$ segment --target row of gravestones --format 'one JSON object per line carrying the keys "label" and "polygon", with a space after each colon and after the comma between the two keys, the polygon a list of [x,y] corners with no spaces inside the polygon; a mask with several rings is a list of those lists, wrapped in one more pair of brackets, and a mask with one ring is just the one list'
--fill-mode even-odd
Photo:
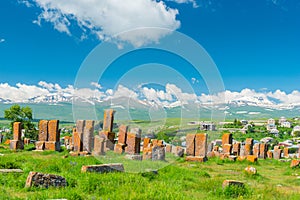
{"label": "row of gravestones", "polygon": [[[233,143],[232,133],[222,135],[222,151],[218,146],[214,146],[214,143],[208,144],[207,139],[208,139],[207,134],[187,134],[186,139],[186,161],[197,161],[202,162],[206,161],[210,157],[219,157],[223,159],[227,158],[235,161],[236,159],[240,160],[244,160],[246,159],[252,162],[256,162],[258,158],[266,159],[267,158],[281,159],[282,157],[289,158],[289,149],[285,147],[282,151],[279,146],[275,146],[273,151],[267,149],[270,147],[265,143],[259,143],[253,144],[254,140],[251,138],[247,138],[244,145],[239,142]],[[300,155],[299,151],[298,158]]]}

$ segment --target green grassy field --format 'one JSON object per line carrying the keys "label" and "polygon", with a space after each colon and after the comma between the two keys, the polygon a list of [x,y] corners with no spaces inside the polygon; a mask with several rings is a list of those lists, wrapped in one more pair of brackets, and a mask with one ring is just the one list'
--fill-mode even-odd
{"label": "green grassy field", "polygon": [[[172,156],[168,154],[167,159],[170,162],[161,162],[141,161],[131,161],[122,159],[110,153],[106,156],[98,158],[92,157],[64,157],[69,154],[67,151],[57,152],[35,152],[31,151],[33,146],[27,146],[25,150],[20,152],[11,152],[7,147],[2,145],[0,151],[5,156],[0,156],[0,168],[20,168],[25,172],[21,174],[0,174],[0,199],[111,199],[211,199],[230,199],[234,198],[241,199],[300,199],[300,169],[291,169],[288,162],[285,163],[274,160],[261,160],[256,164],[251,164],[247,162],[237,162],[223,161],[216,158],[212,159],[205,163],[197,163],[185,162],[183,158],[179,158],[173,162]],[[35,171],[60,175],[67,179],[68,186],[64,188],[51,188],[47,189],[39,188],[24,188],[27,176],[30,171]],[[106,174],[82,173],[80,172],[82,165],[106,163],[110,161],[123,162],[126,173],[112,173]],[[232,179],[242,181],[247,185],[243,189],[231,188],[224,190],[222,188],[222,182],[227,179]],[[258,175],[248,175],[244,173],[244,169],[249,165],[254,166],[258,171]],[[142,167],[149,169],[158,169],[158,174],[140,172]],[[135,172],[140,173],[129,173],[128,171]]]}

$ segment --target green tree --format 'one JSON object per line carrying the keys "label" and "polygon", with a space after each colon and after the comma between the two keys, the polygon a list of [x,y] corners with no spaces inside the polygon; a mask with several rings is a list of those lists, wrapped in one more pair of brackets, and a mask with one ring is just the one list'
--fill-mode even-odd
{"label": "green tree", "polygon": [[5,118],[12,121],[11,123],[11,127],[13,127],[13,123],[16,122],[22,122],[22,128],[26,129],[25,130],[25,137],[27,137],[33,139],[37,139],[37,132],[32,121],[32,110],[31,108],[27,106],[25,107],[21,107],[20,105],[16,104],[5,110],[4,113],[4,118]]}

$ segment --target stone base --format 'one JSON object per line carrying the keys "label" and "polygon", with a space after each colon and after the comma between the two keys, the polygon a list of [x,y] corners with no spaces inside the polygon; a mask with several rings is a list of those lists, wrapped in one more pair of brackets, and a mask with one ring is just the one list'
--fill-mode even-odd
{"label": "stone base", "polygon": [[131,160],[137,160],[142,161],[143,157],[142,155],[125,155],[125,158]]}
{"label": "stone base", "polygon": [[94,165],[83,166],[82,165],[81,172],[93,172],[100,173],[117,172],[124,172],[124,168],[123,164],[119,163],[113,163],[115,164],[110,164]]}
{"label": "stone base", "polygon": [[13,150],[24,149],[24,144],[22,140],[10,140],[10,149]]}
{"label": "stone base", "polygon": [[206,162],[208,160],[207,157],[199,156],[187,156],[186,159],[186,161],[201,162]]}
{"label": "stone base", "polygon": [[242,161],[246,160],[247,157],[245,156],[238,156],[237,159],[238,161]]}
{"label": "stone base", "polygon": [[48,141],[46,142],[45,143],[45,150],[56,151],[60,151],[60,142],[52,142]]}
{"label": "stone base", "polygon": [[119,144],[114,145],[114,152],[118,154],[123,154],[125,152],[125,148],[126,146],[127,145],[123,144],[117,143]]}
{"label": "stone base", "polygon": [[247,157],[247,161],[252,162],[257,162],[258,159],[257,156],[253,155],[248,155]]}
{"label": "stone base", "polygon": [[292,160],[291,163],[290,167],[293,168],[295,167],[299,167],[300,165],[300,160]]}
{"label": "stone base", "polygon": [[231,180],[224,180],[222,185],[222,189],[223,188],[230,186],[234,186],[243,187],[244,185],[244,183],[239,181]]}
{"label": "stone base", "polygon": [[45,148],[45,141],[38,141],[35,143],[36,149],[37,150],[43,151]]}

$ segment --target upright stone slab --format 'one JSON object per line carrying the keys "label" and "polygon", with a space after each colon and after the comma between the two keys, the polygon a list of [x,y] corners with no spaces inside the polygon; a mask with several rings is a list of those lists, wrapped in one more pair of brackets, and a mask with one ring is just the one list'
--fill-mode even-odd
{"label": "upright stone slab", "polygon": [[214,143],[212,142],[211,141],[208,145],[207,153],[208,152],[212,152],[214,147]]}
{"label": "upright stone slab", "polygon": [[96,135],[94,138],[94,149],[92,153],[94,156],[98,156],[106,154],[105,153],[104,147],[105,145],[105,138],[101,137],[100,135]]}
{"label": "upright stone slab", "polygon": [[56,151],[60,151],[60,142],[48,141],[45,142],[45,146],[44,150]]}
{"label": "upright stone slab", "polygon": [[78,134],[83,134],[84,129],[85,125],[85,120],[77,120],[76,123],[76,132],[80,133]]}
{"label": "upright stone slab", "polygon": [[160,146],[154,146],[152,149],[152,161],[159,161],[157,160],[164,161],[165,159],[165,148]]}
{"label": "upright stone slab", "polygon": [[232,149],[232,144],[224,144],[223,147],[223,153],[227,155],[231,155]]}
{"label": "upright stone slab", "polygon": [[73,137],[72,139],[75,153],[76,152],[81,152],[83,149],[82,136],[83,135],[79,133],[78,134],[77,129],[74,128],[73,131]]}
{"label": "upright stone slab", "polygon": [[114,115],[115,111],[112,109],[108,109],[104,111],[103,129],[105,131],[111,132],[113,131],[113,127]]}
{"label": "upright stone slab", "polygon": [[246,156],[245,151],[245,145],[241,145],[240,151],[240,155],[238,155],[243,157]]}
{"label": "upright stone slab", "polygon": [[282,150],[277,146],[275,146],[274,149],[273,154],[273,158],[277,160],[281,159]]}
{"label": "upright stone slab", "polygon": [[124,125],[122,125],[119,127],[118,142],[118,143],[125,144],[126,144],[127,134],[128,130],[128,126]]}
{"label": "upright stone slab", "polygon": [[267,157],[270,159],[274,158],[273,157],[273,152],[270,150],[268,150],[267,153]]}
{"label": "upright stone slab", "polygon": [[283,150],[283,151],[284,156],[283,154],[284,158],[289,158],[289,150],[286,146]]}
{"label": "upright stone slab", "polygon": [[223,134],[222,139],[222,147],[226,144],[232,144],[232,134],[230,133],[225,133],[227,134]]}
{"label": "upright stone slab", "polygon": [[199,156],[206,157],[207,155],[207,134],[196,134],[195,139],[195,156]]}
{"label": "upright stone slab", "polygon": [[92,153],[92,151],[94,143],[94,121],[92,120],[86,120],[85,123],[83,134],[83,151],[88,151],[86,152]]}
{"label": "upright stone slab", "polygon": [[232,151],[235,156],[240,156],[241,143],[239,142],[235,143],[233,145],[233,150]]}
{"label": "upright stone slab", "polygon": [[166,153],[171,153],[172,151],[172,145],[167,144],[165,148]]}
{"label": "upright stone slab", "polygon": [[24,149],[24,144],[22,140],[10,140],[10,144],[9,142],[10,146],[10,149],[13,150]]}
{"label": "upright stone slab", "polygon": [[251,144],[249,145],[253,146],[253,139],[251,138],[246,138],[245,144]]}
{"label": "upright stone slab", "polygon": [[151,139],[149,138],[144,138],[143,143],[143,149],[144,149],[148,148],[150,143],[151,143]]}
{"label": "upright stone slab", "polygon": [[253,155],[256,155],[254,156],[259,157],[260,149],[260,145],[261,144],[258,143],[254,144],[253,149]]}
{"label": "upright stone slab", "polygon": [[195,140],[196,134],[187,134],[186,137],[186,155],[189,156],[195,156]]}
{"label": "upright stone slab", "polygon": [[261,143],[260,146],[260,151],[259,158],[266,159],[267,156],[268,146],[266,143]]}
{"label": "upright stone slab", "polygon": [[128,154],[139,154],[140,152],[140,148],[141,136],[133,133],[128,133],[127,136],[127,147],[125,148],[125,152]]}
{"label": "upright stone slab", "polygon": [[39,123],[39,141],[48,141],[48,121],[46,120],[40,120]]}
{"label": "upright stone slab", "polygon": [[16,141],[21,140],[21,124],[22,126],[21,122],[14,122],[13,125],[13,137],[14,139],[12,140],[18,140]]}
{"label": "upright stone slab", "polygon": [[48,123],[48,141],[57,142],[61,141],[60,140],[59,125],[59,120],[50,120]]}

